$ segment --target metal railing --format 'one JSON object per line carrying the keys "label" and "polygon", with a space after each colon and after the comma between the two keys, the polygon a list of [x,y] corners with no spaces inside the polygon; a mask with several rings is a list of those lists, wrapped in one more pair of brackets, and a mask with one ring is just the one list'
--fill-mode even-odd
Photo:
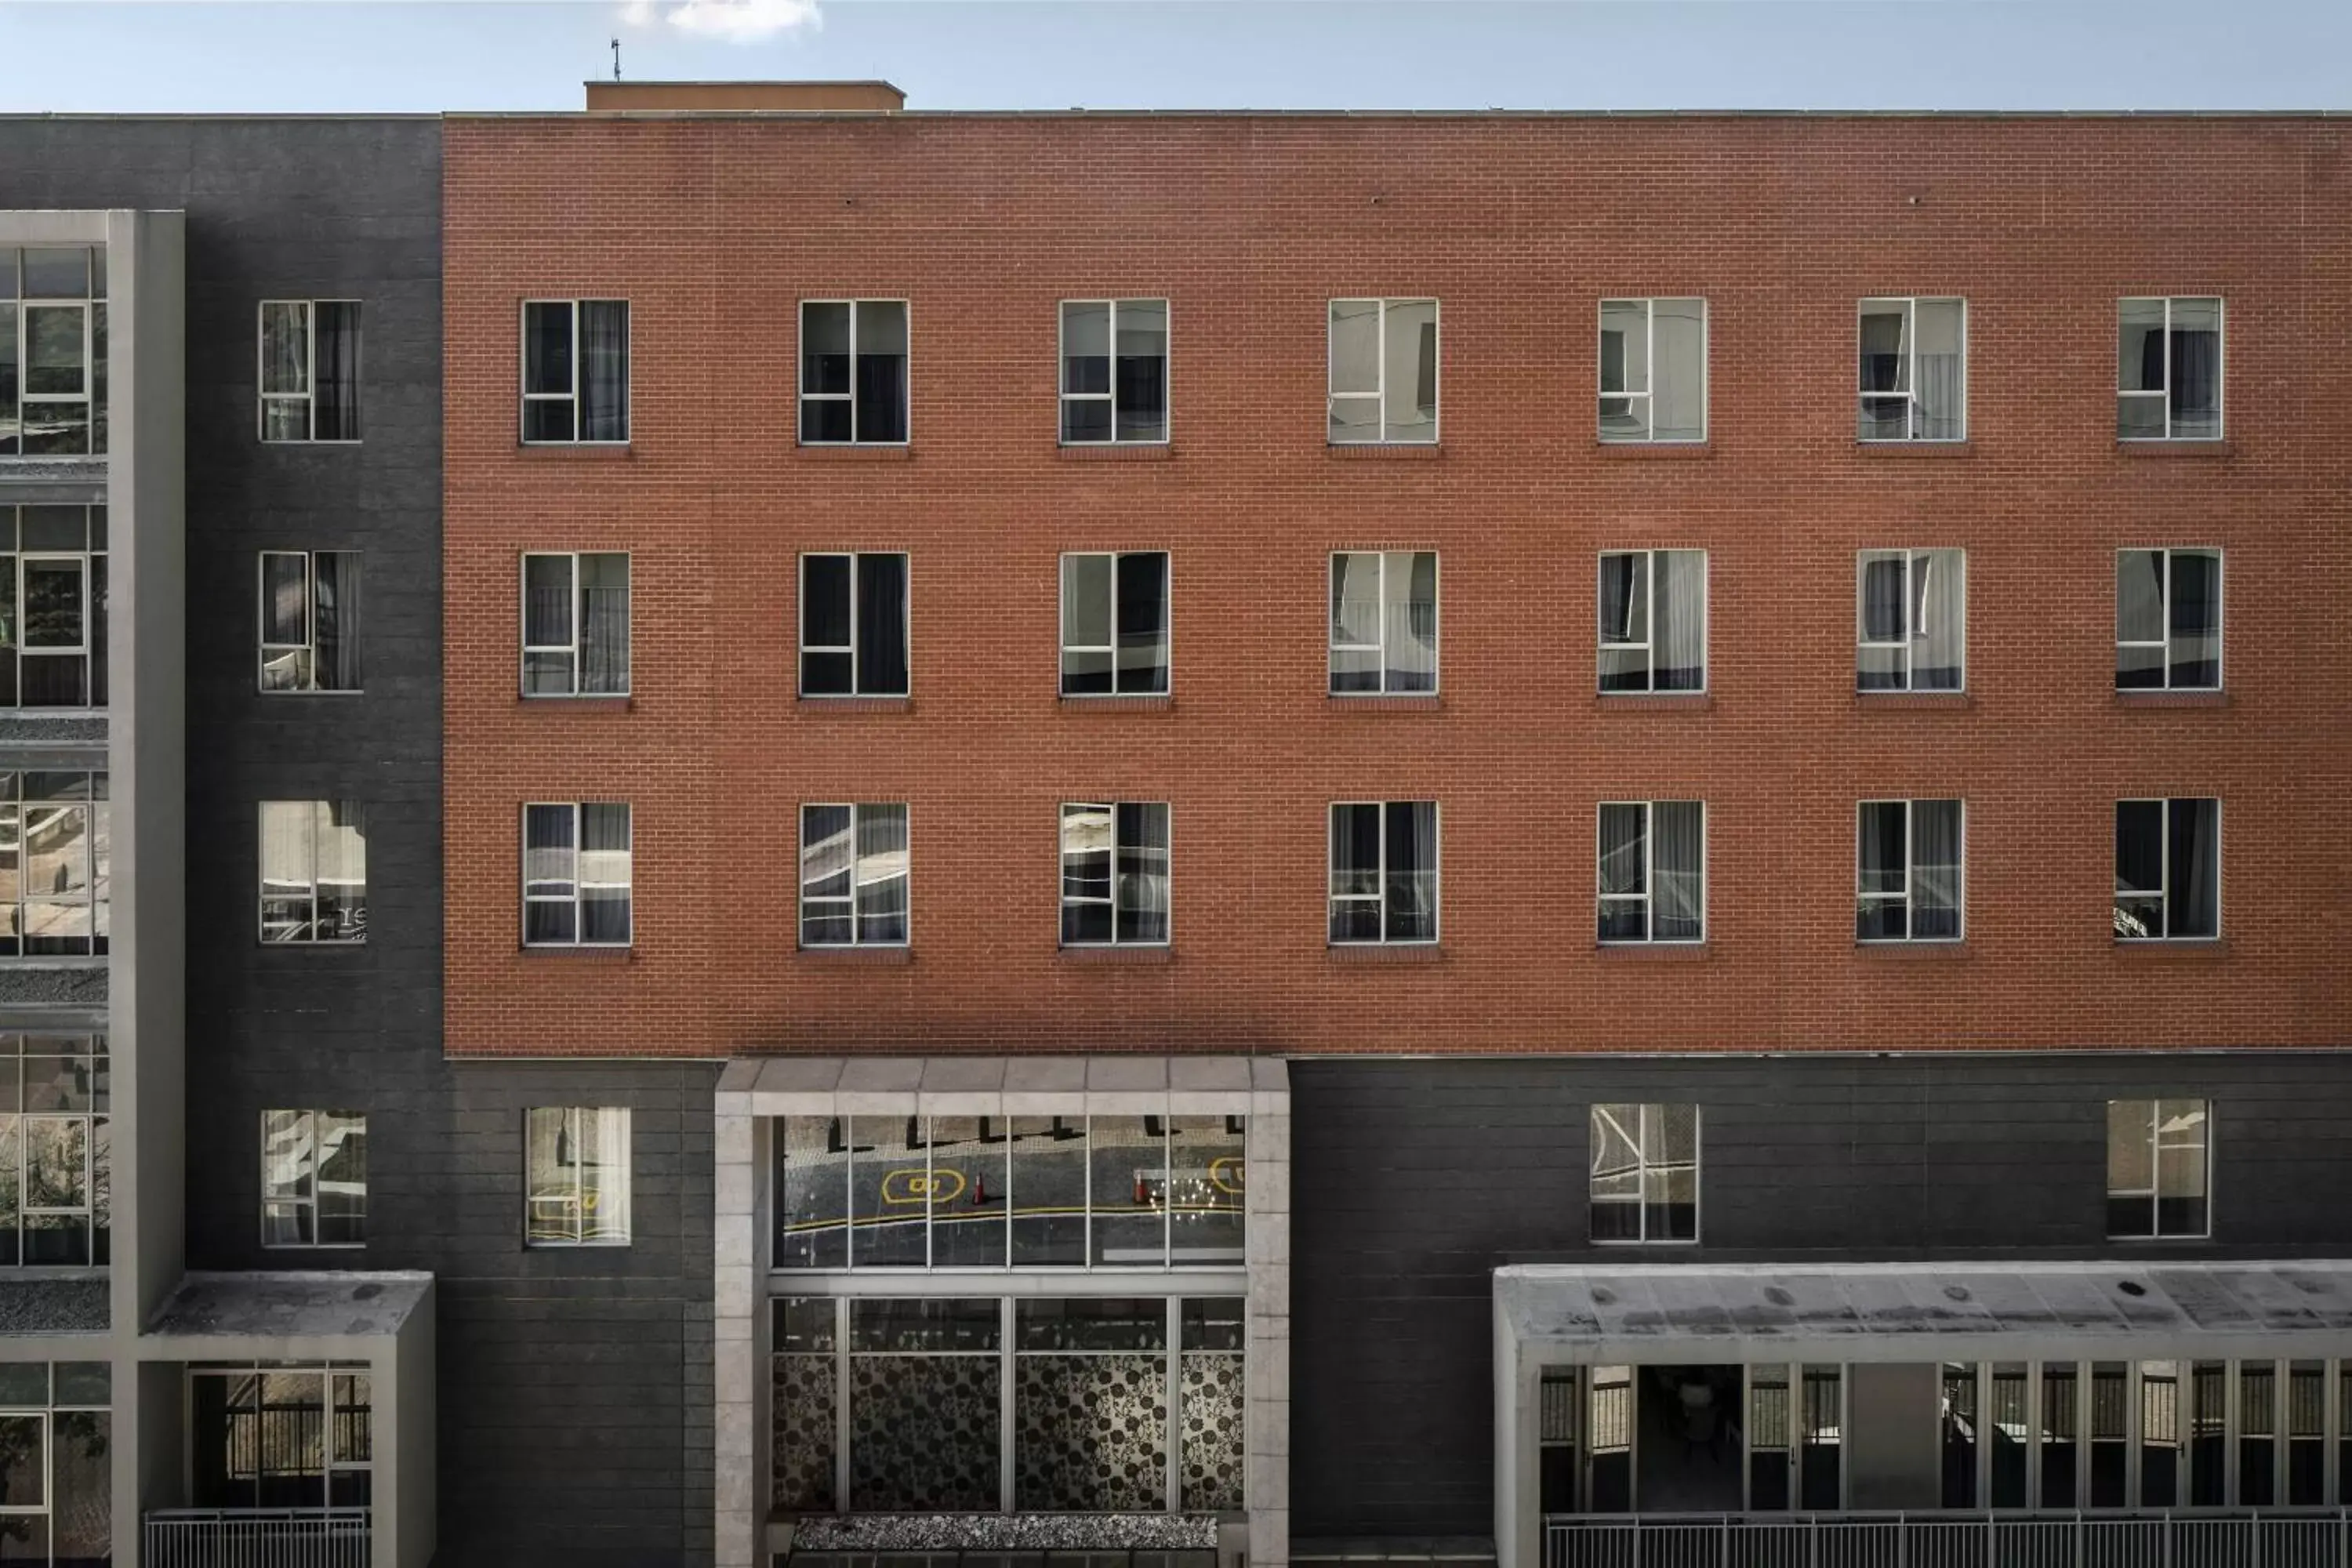
{"label": "metal railing", "polygon": [[371,1546],[370,1511],[364,1509],[346,1510],[174,1510],[149,1511],[144,1518],[142,1563],[149,1568],[369,1568]]}
{"label": "metal railing", "polygon": [[1543,1568],[2352,1568],[2352,1510],[2282,1510],[2258,1512],[2134,1513],[1864,1513],[1613,1516],[1549,1516],[1544,1520]]}

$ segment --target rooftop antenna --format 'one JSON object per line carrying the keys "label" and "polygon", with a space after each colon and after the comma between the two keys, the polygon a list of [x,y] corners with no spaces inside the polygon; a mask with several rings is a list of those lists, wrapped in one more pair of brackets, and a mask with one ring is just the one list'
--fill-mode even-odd
{"label": "rooftop antenna", "polygon": [[613,55],[613,76],[614,80],[619,81],[622,76],[621,66],[621,46],[619,38],[615,37],[609,41]]}

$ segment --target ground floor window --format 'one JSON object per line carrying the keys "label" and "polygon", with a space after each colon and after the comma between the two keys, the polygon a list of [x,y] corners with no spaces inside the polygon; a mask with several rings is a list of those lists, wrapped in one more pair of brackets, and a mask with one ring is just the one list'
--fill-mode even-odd
{"label": "ground floor window", "polygon": [[201,1509],[355,1509],[368,1507],[372,1496],[371,1376],[365,1366],[239,1364],[192,1365],[188,1374],[188,1465],[192,1506]]}
{"label": "ground floor window", "polygon": [[111,1561],[110,1373],[103,1363],[0,1363],[0,1561],[57,1568],[96,1568]]}
{"label": "ground floor window", "polygon": [[773,1302],[773,1489],[776,1507],[798,1512],[1206,1512],[1243,1507],[1244,1308],[1242,1298],[1089,1297],[782,1298]]}

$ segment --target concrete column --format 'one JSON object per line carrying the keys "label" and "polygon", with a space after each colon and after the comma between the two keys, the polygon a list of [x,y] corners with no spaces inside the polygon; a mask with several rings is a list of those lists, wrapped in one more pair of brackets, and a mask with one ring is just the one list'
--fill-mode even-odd
{"label": "concrete column", "polygon": [[758,1312],[759,1206],[761,1137],[752,1117],[751,1089],[760,1064],[738,1060],[724,1069],[717,1097],[714,1127],[714,1480],[716,1568],[751,1568],[758,1563],[766,1509],[760,1457],[766,1447],[756,1428],[766,1358],[759,1352],[764,1331]]}
{"label": "concrete column", "polygon": [[1250,1559],[1254,1568],[1286,1568],[1289,1555],[1291,1158],[1290,1100],[1286,1068],[1278,1059],[1255,1060],[1246,1151],[1247,1305],[1244,1472]]}

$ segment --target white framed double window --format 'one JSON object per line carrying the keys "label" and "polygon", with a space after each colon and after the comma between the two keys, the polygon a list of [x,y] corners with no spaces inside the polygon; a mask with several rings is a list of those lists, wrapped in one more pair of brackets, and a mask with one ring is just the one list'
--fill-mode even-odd
{"label": "white framed double window", "polygon": [[1431,551],[1334,552],[1330,558],[1330,620],[1327,690],[1332,695],[1422,695],[1438,689],[1438,555]]}
{"label": "white framed double window", "polygon": [[267,1110],[262,1112],[261,1137],[262,1245],[267,1247],[346,1247],[364,1245],[367,1202],[367,1129],[365,1117],[358,1112],[312,1110]]}
{"label": "white framed double window", "polygon": [[1602,552],[1599,558],[1598,687],[1602,694],[1702,694],[1706,689],[1706,552],[1696,549]]}
{"label": "white framed double window", "polygon": [[1959,941],[1964,934],[1965,865],[1964,805],[1958,798],[1861,801],[1857,810],[1857,894],[1856,941],[1864,943]]}
{"label": "white framed double window", "polygon": [[800,694],[803,698],[899,698],[909,694],[910,668],[909,560],[904,552],[804,552],[800,559],[799,652]]}
{"label": "white framed double window", "polygon": [[1696,1103],[1594,1103],[1591,1110],[1590,1238],[1597,1245],[1694,1243],[1699,1238],[1700,1112]]}
{"label": "white framed double window", "polygon": [[630,691],[630,638],[631,558],[626,552],[544,552],[522,555],[521,693],[529,698],[623,696]]}
{"label": "white framed double window", "polygon": [[800,945],[804,948],[907,946],[909,939],[909,886],[910,855],[908,808],[905,803],[827,803],[803,805],[800,815]]}
{"label": "white framed double window", "polygon": [[0,247],[0,458],[96,455],[108,452],[107,362],[107,253],[104,247]]}
{"label": "white framed double window", "polygon": [[2108,1102],[2107,1237],[2116,1239],[2203,1238],[2210,1236],[2210,1106],[2200,1099],[2116,1100]]}
{"label": "white framed double window", "polygon": [[2118,305],[2117,439],[2124,441],[2174,440],[2219,440],[2224,432],[2224,367],[2223,300],[2215,297],[2143,297],[2121,299]]}
{"label": "white framed double window", "polygon": [[1695,801],[1602,802],[1598,811],[1598,941],[1604,945],[1694,943],[1705,941],[1706,828],[1704,802]]}
{"label": "white framed double window", "polygon": [[1440,356],[1439,304],[1435,299],[1340,299],[1328,301],[1328,443],[1332,444],[1433,444],[1439,439]]}
{"label": "white framed double window", "polygon": [[1967,438],[1967,362],[1966,302],[1960,299],[1902,297],[1863,299],[1858,309],[1858,440],[1866,443],[1916,441],[1958,442]]}
{"label": "white framed double window", "polygon": [[909,441],[909,305],[906,300],[803,300],[800,309],[801,360],[799,439],[802,445],[902,445]]}
{"label": "white framed double window", "polygon": [[1061,557],[1061,637],[1060,695],[1066,698],[1168,694],[1170,689],[1171,562],[1167,552],[1069,552]]}
{"label": "white framed double window", "polygon": [[1697,443],[1707,439],[1707,305],[1703,298],[1603,299],[1599,309],[1599,438],[1605,442]]}
{"label": "white framed double window", "polygon": [[1060,307],[1060,439],[1066,445],[1165,443],[1169,438],[1169,301],[1164,299],[1065,300]]}
{"label": "white framed double window", "polygon": [[1336,802],[1329,807],[1328,942],[1332,945],[1435,943],[1439,939],[1440,827],[1438,803],[1433,801]]}
{"label": "white framed double window", "polygon": [[2119,941],[2194,941],[2218,938],[2221,893],[2221,802],[2216,798],[2123,799],[2116,805],[2116,889],[2113,916],[2115,938]]}
{"label": "white framed double window", "polygon": [[264,801],[259,804],[260,941],[269,944],[352,944],[365,942],[368,928],[365,810],[355,801]]}
{"label": "white framed double window", "polygon": [[0,1036],[0,1268],[105,1265],[110,1261],[110,1067],[106,1037],[26,1035],[11,1031]]}
{"label": "white framed double window", "polygon": [[631,1239],[631,1111],[625,1108],[531,1108],[525,1112],[526,1185],[525,1240],[530,1247],[627,1246]]}
{"label": "white framed double window", "polygon": [[267,443],[355,443],[361,439],[361,302],[341,300],[261,300],[258,334],[259,439]]}
{"label": "white framed double window", "polygon": [[1063,803],[1060,819],[1061,942],[1064,947],[1168,944],[1171,927],[1170,808],[1166,802]]}
{"label": "white framed double window", "polygon": [[2222,687],[2223,555],[2220,549],[2124,549],[2116,556],[2116,690],[2215,691]]}
{"label": "white framed double window", "polygon": [[630,305],[626,300],[530,300],[522,302],[521,405],[520,440],[526,444],[626,445],[630,437]]}
{"label": "white framed double window", "polygon": [[0,506],[0,708],[103,708],[108,704],[108,510],[102,506],[71,505]]}
{"label": "white framed double window", "polygon": [[352,693],[362,689],[360,632],[362,592],[362,553],[352,551],[263,551],[259,557],[259,634],[257,689],[263,693]]}
{"label": "white framed double window", "polygon": [[628,946],[633,939],[633,825],[631,805],[615,802],[530,803],[523,807],[523,942],[528,947]]}
{"label": "white framed double window", "polygon": [[1864,692],[1959,692],[1966,687],[1966,552],[1957,549],[1868,549],[1858,553],[1856,584],[1856,690]]}

